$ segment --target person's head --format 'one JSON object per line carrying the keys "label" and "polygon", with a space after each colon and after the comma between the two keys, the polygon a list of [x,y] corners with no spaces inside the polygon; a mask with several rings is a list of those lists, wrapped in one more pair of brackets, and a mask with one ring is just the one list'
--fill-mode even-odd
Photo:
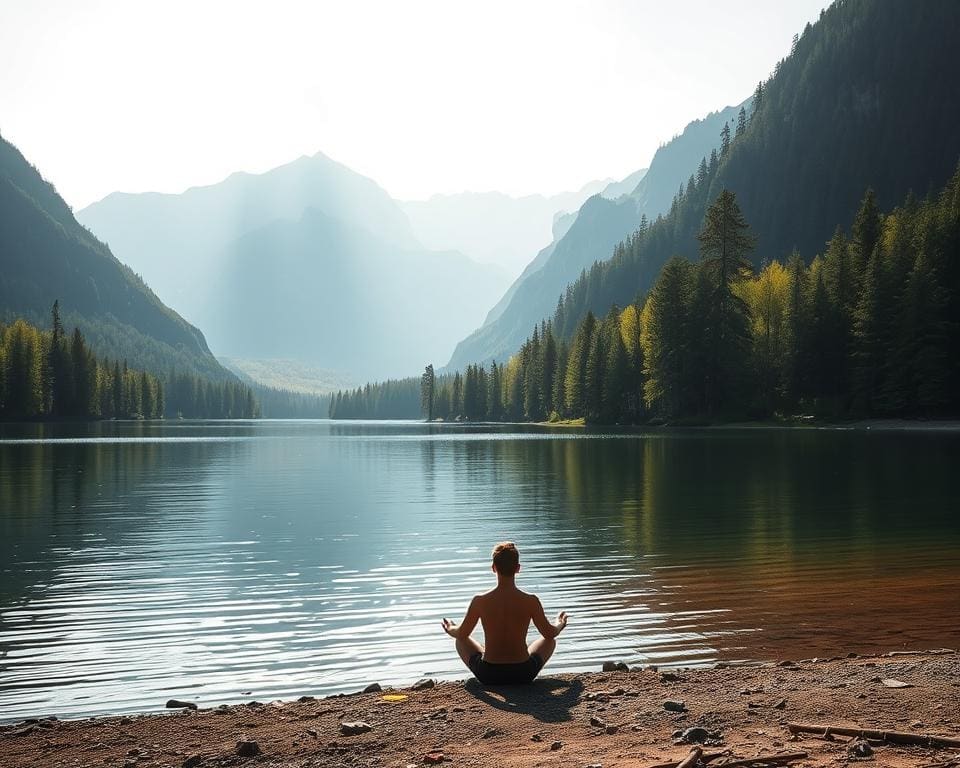
{"label": "person's head", "polygon": [[499,542],[494,548],[492,552],[492,568],[499,576],[513,578],[520,569],[519,560],[519,553],[514,542]]}

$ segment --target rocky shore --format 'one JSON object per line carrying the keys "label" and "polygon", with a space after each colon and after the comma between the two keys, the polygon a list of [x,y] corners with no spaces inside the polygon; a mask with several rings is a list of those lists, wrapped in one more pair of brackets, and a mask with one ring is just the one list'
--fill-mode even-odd
{"label": "rocky shore", "polygon": [[[883,766],[960,767],[960,690],[960,656],[951,650],[776,662],[761,665],[659,670],[653,667],[629,670],[608,663],[610,671],[546,676],[530,687],[484,688],[474,681],[437,683],[428,679],[410,688],[394,689],[372,683],[365,692],[344,696],[193,709],[193,702],[172,700],[169,714],[62,721],[40,717],[0,728],[0,765],[5,767],[114,766],[122,768],[229,766],[358,766],[407,768],[433,764],[464,766],[648,767],[678,763],[697,748],[703,749],[700,763],[712,766],[781,756],[780,764],[795,766],[833,766],[861,763]],[[865,738],[819,732],[793,732],[797,724],[899,733],[899,737],[874,733]],[[918,744],[893,743],[915,734]]]}

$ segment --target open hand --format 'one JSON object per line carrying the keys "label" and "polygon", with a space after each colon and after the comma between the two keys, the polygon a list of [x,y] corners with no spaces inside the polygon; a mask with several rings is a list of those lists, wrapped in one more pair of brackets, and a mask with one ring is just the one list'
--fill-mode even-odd
{"label": "open hand", "polygon": [[558,615],[555,624],[558,630],[558,632],[563,630],[566,626],[568,622],[568,615],[565,611],[561,611]]}
{"label": "open hand", "polygon": [[457,637],[457,628],[458,630],[457,624],[446,618],[442,619],[442,626],[444,630],[449,636],[453,637]]}

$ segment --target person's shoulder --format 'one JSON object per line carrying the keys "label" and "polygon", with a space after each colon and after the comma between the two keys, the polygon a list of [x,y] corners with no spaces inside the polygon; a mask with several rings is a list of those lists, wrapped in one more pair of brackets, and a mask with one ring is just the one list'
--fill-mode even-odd
{"label": "person's shoulder", "polygon": [[522,591],[523,590],[518,590],[524,600],[534,605],[539,605],[540,601],[539,597],[535,594]]}

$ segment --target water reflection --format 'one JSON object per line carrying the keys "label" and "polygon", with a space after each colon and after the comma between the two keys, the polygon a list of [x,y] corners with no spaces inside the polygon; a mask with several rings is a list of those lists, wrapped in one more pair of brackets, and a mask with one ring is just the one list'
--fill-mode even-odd
{"label": "water reflection", "polygon": [[[795,432],[572,433],[403,424],[270,422],[202,423],[25,426],[0,432],[0,708],[4,719],[51,711],[62,715],[155,709],[172,695],[217,703],[251,697],[263,699],[358,689],[372,680],[400,682],[427,674],[464,677],[439,618],[460,616],[471,594],[489,587],[488,547],[502,537],[519,541],[523,557],[522,583],[540,593],[549,611],[567,609],[574,617],[551,667],[559,671],[591,667],[610,656],[637,662],[696,664],[714,660],[826,654],[849,648],[956,642],[959,576],[955,556],[960,538],[951,473],[960,457],[956,435]],[[863,599],[882,589],[885,602]]]}

